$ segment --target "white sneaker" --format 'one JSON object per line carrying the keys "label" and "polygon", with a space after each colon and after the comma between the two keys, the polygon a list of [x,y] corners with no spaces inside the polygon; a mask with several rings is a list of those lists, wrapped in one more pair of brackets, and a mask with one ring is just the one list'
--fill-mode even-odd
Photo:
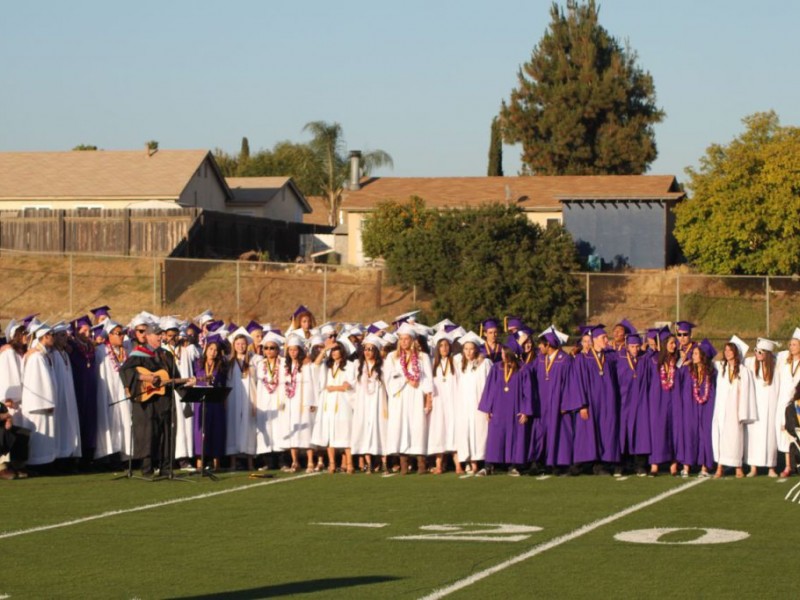
{"label": "white sneaker", "polygon": [[520,475],[519,471],[516,468],[512,467],[508,472],[508,476],[515,477],[519,477]]}
{"label": "white sneaker", "polygon": [[489,473],[486,468],[482,468],[474,475],[477,477],[484,477],[489,475]]}

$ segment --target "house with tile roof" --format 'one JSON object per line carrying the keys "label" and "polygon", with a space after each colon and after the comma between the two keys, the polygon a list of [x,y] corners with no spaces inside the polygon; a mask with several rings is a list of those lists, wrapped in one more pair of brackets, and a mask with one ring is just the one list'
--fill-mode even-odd
{"label": "house with tile roof", "polygon": [[[679,253],[672,234],[674,205],[685,197],[674,177],[670,175],[642,175],[638,176],[529,176],[507,177],[434,177],[418,178],[382,177],[364,178],[344,192],[336,233],[347,240],[336,245],[346,264],[365,265],[369,258],[363,255],[361,236],[363,223],[382,201],[406,202],[412,195],[422,198],[428,207],[443,210],[476,207],[486,204],[501,203],[520,207],[529,220],[543,227],[562,224],[571,232],[581,250],[607,263],[625,264],[638,268],[663,268],[676,261]],[[327,214],[321,199],[311,197],[310,202],[315,211],[306,217],[306,222],[327,222]],[[644,252],[641,246],[657,250]]]}

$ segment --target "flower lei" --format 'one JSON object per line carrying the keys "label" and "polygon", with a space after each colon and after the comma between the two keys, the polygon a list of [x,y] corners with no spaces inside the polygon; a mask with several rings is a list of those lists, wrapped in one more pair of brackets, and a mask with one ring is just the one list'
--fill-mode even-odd
{"label": "flower lei", "polygon": [[[109,342],[106,342],[105,345],[107,349],[107,353],[111,358],[111,363],[113,368],[115,372],[119,372],[121,365],[119,357],[118,357],[114,348]],[[125,359],[125,351],[124,347],[120,347],[123,360]]]}
{"label": "flower lei", "polygon": [[659,374],[660,378],[661,386],[663,390],[671,390],[674,384],[675,366],[673,361],[669,361],[668,365],[662,364],[659,370]]}
{"label": "flower lei", "polygon": [[[411,351],[410,356],[410,360],[405,359],[405,353],[401,353],[399,358],[403,374],[408,382],[415,383],[420,381],[420,368],[417,354]],[[411,367],[410,372],[408,366],[410,361]]]}
{"label": "flower lei", "polygon": [[[710,382],[708,381],[708,377],[696,378],[694,374],[692,374],[693,384],[693,397],[695,401],[699,404],[704,404],[708,401],[710,393]],[[703,395],[700,395],[699,390],[705,380],[706,386]]]}
{"label": "flower lei", "polygon": [[296,362],[293,361],[292,368],[291,372],[288,373],[289,379],[285,383],[285,388],[286,396],[291,399],[295,396],[297,385],[297,375],[298,371]]}
{"label": "flower lei", "polygon": [[277,361],[274,371],[270,366],[269,360],[265,358],[264,362],[265,368],[265,374],[262,380],[267,390],[267,392],[271,394],[275,392],[279,384],[277,376]]}

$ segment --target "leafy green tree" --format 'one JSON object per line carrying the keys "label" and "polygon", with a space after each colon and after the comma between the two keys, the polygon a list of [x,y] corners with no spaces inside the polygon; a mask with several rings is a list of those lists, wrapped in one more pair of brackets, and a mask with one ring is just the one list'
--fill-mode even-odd
{"label": "leafy green tree", "polygon": [[237,163],[237,174],[241,176],[242,175],[242,171],[246,169],[248,164],[250,160],[250,152],[249,141],[247,137],[242,137],[241,145]]}
{"label": "leafy green tree", "polygon": [[219,148],[215,148],[212,153],[212,154],[224,177],[231,177],[236,176],[238,169],[238,162],[237,158],[227,153],[223,150]]}
{"label": "leafy green tree", "polygon": [[411,228],[423,226],[434,213],[426,210],[424,200],[414,195],[407,203],[400,203],[393,201],[382,202],[377,205],[376,209],[364,222],[362,232],[362,241],[363,251],[366,256],[375,258],[387,256],[398,238],[405,231]]}
{"label": "leafy green tree", "polygon": [[708,273],[789,275],[800,273],[800,154],[800,127],[781,127],[777,113],[772,111],[753,114],[744,118],[745,132],[726,145],[712,144],[701,159],[699,169],[688,168],[690,197],[677,206],[675,235],[687,260],[698,269]]}
{"label": "leafy green tree", "polygon": [[518,71],[518,86],[512,92],[509,102],[502,105],[501,114],[505,140],[510,143],[521,143],[523,169],[529,173],[547,175],[639,174],[646,171],[657,155],[653,125],[661,121],[665,115],[656,105],[655,87],[651,75],[636,65],[637,54],[628,47],[624,47],[599,24],[598,9],[594,0],[582,4],[576,0],[567,0],[566,12],[554,2],[551,8],[551,23],[538,45],[534,48],[531,59]]}
{"label": "leafy green tree", "polygon": [[[388,270],[393,280],[404,285],[415,285],[434,296],[433,310],[435,319],[448,317],[474,329],[483,318],[493,315],[520,314],[531,326],[544,328],[553,321],[565,327],[574,321],[582,299],[582,286],[571,273],[579,268],[575,245],[568,233],[561,227],[544,229],[529,221],[520,209],[497,204],[474,209],[443,211],[425,209],[416,198],[403,206],[392,202],[383,203],[366,222],[363,234],[364,248],[383,248]],[[381,236],[389,242],[378,245],[374,239]],[[415,211],[417,215],[416,225],[408,219]]]}
{"label": "leafy green tree", "polygon": [[[348,180],[350,167],[346,152],[343,131],[339,123],[329,123],[322,121],[314,121],[306,124],[303,129],[312,134],[312,139],[308,144],[313,152],[313,159],[303,167],[313,174],[313,187],[319,191],[328,212],[329,225],[336,225],[345,184]],[[374,150],[362,153],[361,164],[362,173],[367,176],[373,169],[385,166],[394,166],[391,156],[383,150]]]}
{"label": "leafy green tree", "polygon": [[496,117],[492,119],[490,139],[489,157],[487,176],[503,176],[502,157],[502,134],[499,119]]}

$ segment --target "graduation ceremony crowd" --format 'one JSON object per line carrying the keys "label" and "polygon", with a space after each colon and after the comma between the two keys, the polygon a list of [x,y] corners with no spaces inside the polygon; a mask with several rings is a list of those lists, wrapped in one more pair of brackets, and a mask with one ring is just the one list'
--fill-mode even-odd
{"label": "graduation ceremony crowd", "polygon": [[[796,469],[797,416],[800,411],[800,327],[782,352],[776,342],[759,337],[751,357],[747,343],[734,335],[719,352],[708,340],[694,341],[692,322],[641,332],[625,318],[607,332],[603,324],[583,326],[574,345],[555,325],[538,334],[517,318],[483,320],[478,334],[445,319],[431,328],[415,321],[416,312],[368,325],[330,322],[317,326],[312,312],[300,305],[286,330],[253,321],[243,326],[216,320],[209,310],[189,321],[142,312],[125,325],[114,322],[107,305],[73,321],[50,325],[32,316],[8,323],[0,353],[0,455],[9,454],[0,479],[134,465],[146,476],[156,477],[179,470],[262,470],[438,474],[453,469],[464,477],[523,473],[573,476],[585,473],[721,477],[726,474],[788,476]],[[220,388],[228,394],[222,402],[183,401],[191,392]]]}

